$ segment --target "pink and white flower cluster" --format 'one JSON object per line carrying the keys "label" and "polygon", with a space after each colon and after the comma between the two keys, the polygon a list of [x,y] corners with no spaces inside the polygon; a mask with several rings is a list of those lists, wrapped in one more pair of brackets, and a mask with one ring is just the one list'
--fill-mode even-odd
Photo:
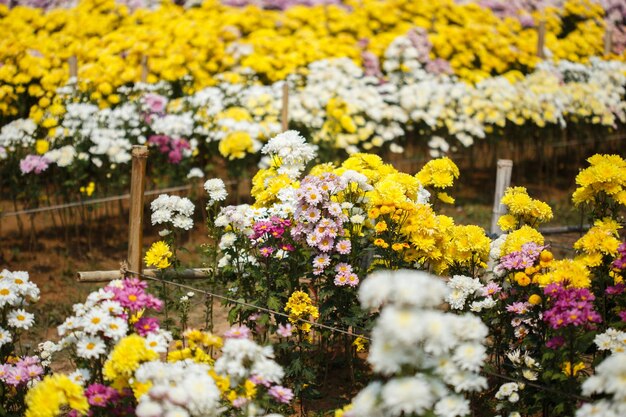
{"label": "pink and white flower cluster", "polygon": [[359,280],[349,264],[333,262],[333,255],[349,255],[352,249],[351,241],[345,237],[344,224],[350,219],[344,212],[341,204],[333,200],[333,197],[345,189],[348,183],[343,178],[331,173],[325,173],[320,176],[308,175],[302,180],[300,188],[295,192],[298,204],[294,216],[295,225],[290,232],[297,241],[302,241],[316,252],[312,262],[313,266],[313,274],[317,276],[324,274],[328,271],[335,276],[335,284],[339,286],[349,285],[356,286]]}
{"label": "pink and white flower cluster", "polygon": [[[58,331],[63,338],[59,344],[63,346],[74,346],[77,356],[86,359],[93,359],[105,357],[113,345],[128,334],[134,332],[146,338],[150,348],[158,352],[165,352],[171,339],[171,334],[160,329],[159,322],[156,318],[143,315],[143,311],[150,309],[159,310],[163,307],[163,302],[147,292],[147,283],[136,278],[112,281],[109,285],[97,291],[91,293],[84,304],[77,304],[73,305],[74,315],[67,318],[63,324],[59,326]],[[139,311],[141,317],[137,318]]]}

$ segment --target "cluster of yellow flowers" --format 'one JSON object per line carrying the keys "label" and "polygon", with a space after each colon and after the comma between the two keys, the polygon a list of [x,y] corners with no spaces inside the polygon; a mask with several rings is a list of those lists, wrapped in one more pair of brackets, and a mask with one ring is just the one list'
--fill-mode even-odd
{"label": "cluster of yellow flowers", "polygon": [[27,392],[25,402],[28,408],[25,414],[26,417],[57,417],[63,410],[61,409],[66,406],[82,415],[86,414],[89,409],[89,405],[87,399],[83,393],[83,387],[72,381],[68,376],[61,374],[55,374],[46,377]]}
{"label": "cluster of yellow flowers", "polygon": [[597,154],[587,159],[591,166],[582,170],[576,177],[576,183],[579,187],[575,191],[572,197],[573,202],[576,206],[587,205],[593,206],[594,205],[614,204],[626,206],[626,160],[617,155],[603,155]]}
{"label": "cluster of yellow flowers", "polygon": [[157,359],[159,355],[147,345],[146,339],[136,334],[132,334],[121,339],[113,349],[103,367],[103,374],[106,380],[111,381],[113,387],[119,390],[131,386],[129,380],[133,377],[134,373],[142,363]]}
{"label": "cluster of yellow flowers", "polygon": [[[70,74],[69,57],[77,57],[78,87],[104,106],[118,104],[121,98],[115,88],[143,79],[150,83],[160,80],[178,83],[185,94],[216,83],[215,75],[247,66],[263,81],[281,80],[291,74],[304,73],[309,63],[325,58],[348,57],[360,63],[363,50],[361,39],[369,40],[367,50],[380,58],[393,39],[416,26],[428,28],[432,56],[448,60],[455,74],[467,81],[476,82],[491,76],[504,74],[513,79],[533,68],[540,60],[537,56],[537,30],[511,18],[500,19],[489,10],[474,4],[457,4],[451,0],[416,2],[408,0],[348,0],[345,7],[332,5],[307,7],[297,6],[283,12],[252,7],[240,8],[223,6],[216,0],[206,0],[199,7],[185,8],[166,2],[155,10],[139,9],[132,12],[111,0],[83,0],[74,8],[53,10],[49,12],[23,7],[8,8],[0,4],[0,21],[4,35],[0,44],[0,115],[16,116],[25,102],[31,105],[31,116],[39,120],[47,109],[61,112],[55,99],[55,90],[66,83]],[[567,0],[563,8],[553,8],[532,14],[535,21],[545,20],[547,29],[545,43],[554,58],[584,63],[591,56],[602,54],[604,29],[602,7],[587,0]],[[334,126],[326,126],[330,133],[340,128],[348,133],[354,129],[353,121],[340,117]],[[342,107],[342,103],[328,103],[332,107]]]}
{"label": "cluster of yellow flowers", "polygon": [[507,207],[508,213],[498,219],[498,224],[503,231],[509,231],[514,230],[525,224],[534,227],[538,226],[538,224],[546,222],[552,219],[553,215],[552,210],[549,205],[544,202],[534,199],[529,196],[525,187],[508,187],[500,203]]}
{"label": "cluster of yellow flowers", "polygon": [[311,323],[302,322],[301,320],[316,320],[319,316],[319,312],[318,308],[314,306],[311,299],[308,294],[299,290],[293,292],[285,306],[285,310],[289,315],[289,321],[293,324],[297,325],[297,328],[304,333],[309,333],[311,329]]}
{"label": "cluster of yellow flowers", "polygon": [[154,266],[159,269],[163,269],[168,268],[171,264],[170,259],[173,255],[168,244],[163,241],[158,241],[152,244],[152,245],[146,253],[145,260],[147,266]]}
{"label": "cluster of yellow flowers", "polygon": [[213,349],[220,349],[223,345],[223,339],[209,332],[203,332],[196,329],[192,329],[186,331],[183,335],[185,339],[176,341],[175,349],[168,352],[167,361],[174,362],[192,358],[195,362],[212,365],[214,362],[212,355]]}
{"label": "cluster of yellow flowers", "polygon": [[437,198],[445,203],[452,204],[454,203],[454,199],[446,193],[438,190],[440,190],[451,187],[453,185],[453,181],[458,178],[460,174],[457,166],[447,157],[430,160],[416,175],[416,177],[423,187],[434,187],[437,192]]}
{"label": "cluster of yellow flowers", "polygon": [[619,230],[622,228],[618,222],[610,218],[606,218],[601,220],[596,220],[593,227],[574,244],[574,249],[583,252],[577,259],[581,260],[589,267],[595,267],[602,264],[605,256],[609,256],[613,258],[618,255],[618,248],[621,243],[619,236]]}

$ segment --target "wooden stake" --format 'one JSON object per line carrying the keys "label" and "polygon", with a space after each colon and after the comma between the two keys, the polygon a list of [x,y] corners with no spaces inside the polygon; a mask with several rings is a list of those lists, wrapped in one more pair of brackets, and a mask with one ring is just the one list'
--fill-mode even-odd
{"label": "wooden stake", "polygon": [[77,58],[74,54],[68,58],[68,60],[70,77],[73,78],[77,78],[78,76],[78,63]]}
{"label": "wooden stake", "polygon": [[545,53],[545,49],[546,27],[546,21],[542,19],[539,23],[539,25],[537,29],[538,33],[537,44],[537,56],[542,59],[546,58]]}
{"label": "wooden stake", "polygon": [[506,207],[500,203],[505,191],[509,187],[510,183],[513,163],[512,160],[499,159],[497,162],[497,171],[492,220],[490,233],[495,234],[501,234],[502,232],[498,225],[498,221],[501,216],[506,213]]}
{"label": "wooden stake", "polygon": [[[122,271],[118,270],[100,271],[88,271],[78,272],[76,276],[76,281],[83,283],[89,283],[106,282],[117,279],[123,278]],[[169,270],[165,272],[165,278],[199,279],[208,278],[211,271],[209,268],[193,268],[180,271]],[[141,272],[145,275],[153,277],[157,277],[158,269],[148,269]],[[139,272],[136,271],[129,268],[130,271]]]}
{"label": "wooden stake", "polygon": [[610,55],[612,52],[612,45],[613,27],[611,23],[607,21],[605,24],[605,31],[603,41],[604,39],[604,51],[603,51],[605,56]]}
{"label": "wooden stake", "polygon": [[146,55],[142,55],[141,60],[141,77],[140,79],[142,83],[146,83],[148,78],[149,72],[148,62],[148,58]]}
{"label": "wooden stake", "polygon": [[148,147],[140,145],[134,145],[132,149],[132,164],[131,183],[130,198],[129,221],[128,254],[128,260],[129,270],[141,273],[143,265],[142,255],[143,227],[144,194],[145,184],[145,176],[148,153]]}
{"label": "wooden stake", "polygon": [[283,132],[288,130],[288,115],[289,93],[289,87],[286,79],[282,88],[282,109],[281,118],[282,130]]}

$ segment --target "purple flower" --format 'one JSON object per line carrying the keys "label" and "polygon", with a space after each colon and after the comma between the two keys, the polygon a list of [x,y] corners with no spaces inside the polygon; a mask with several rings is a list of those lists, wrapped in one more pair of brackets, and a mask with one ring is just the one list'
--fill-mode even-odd
{"label": "purple flower", "polygon": [[518,314],[524,314],[529,311],[528,310],[531,305],[530,303],[526,302],[514,302],[506,307],[506,310],[513,313]]}
{"label": "purple flower", "polygon": [[618,295],[623,293],[626,288],[626,286],[622,283],[620,283],[614,286],[610,286],[606,288],[606,294],[611,295]]}
{"label": "purple flower", "polygon": [[583,326],[586,328],[593,328],[595,323],[600,323],[603,319],[594,309],[593,302],[596,298],[587,288],[566,288],[559,284],[550,284],[544,288],[544,293],[550,296],[550,302],[552,307],[545,312],[543,318],[553,329],[557,329],[571,325],[576,326]]}
{"label": "purple flower", "polygon": [[491,296],[496,294],[500,292],[502,288],[496,283],[494,282],[489,282],[482,290],[482,296]]}
{"label": "purple flower", "polygon": [[49,165],[50,161],[43,156],[33,155],[28,155],[20,161],[20,169],[23,174],[27,174],[33,172],[36,174],[39,174],[47,169]]}
{"label": "purple flower", "polygon": [[142,100],[147,108],[147,110],[153,113],[163,114],[167,103],[167,98],[163,96],[156,94],[152,93],[148,93],[143,96]]}
{"label": "purple flower", "polygon": [[21,367],[13,366],[7,372],[4,378],[3,378],[6,383],[10,385],[17,386],[22,384],[26,384],[30,379],[28,375],[25,371],[25,368]]}
{"label": "purple flower", "polygon": [[249,328],[247,326],[241,325],[239,326],[234,326],[224,333],[224,338],[239,339],[245,339],[249,337],[251,332]]}
{"label": "purple flower", "polygon": [[287,404],[293,399],[294,395],[292,390],[288,388],[278,385],[276,385],[268,390],[268,394],[279,402]]}
{"label": "purple flower", "polygon": [[561,336],[556,336],[547,341],[546,346],[551,349],[557,349],[564,345],[565,343],[565,339]]}
{"label": "purple flower", "polygon": [[287,325],[279,324],[277,331],[277,334],[283,337],[288,337],[292,335],[293,330],[293,326],[289,323],[285,324]]}
{"label": "purple flower", "polygon": [[140,336],[146,336],[149,334],[156,333],[159,329],[159,319],[152,317],[141,317],[134,325],[135,329]]}
{"label": "purple flower", "polygon": [[87,388],[84,393],[87,398],[89,404],[93,406],[100,407],[106,407],[109,402],[118,400],[119,394],[116,390],[112,388],[98,383],[94,383]]}

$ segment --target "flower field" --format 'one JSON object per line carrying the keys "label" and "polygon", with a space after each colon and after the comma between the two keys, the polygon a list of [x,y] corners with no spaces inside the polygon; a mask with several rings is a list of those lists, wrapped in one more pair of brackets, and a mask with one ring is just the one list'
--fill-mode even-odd
{"label": "flower field", "polygon": [[[621,145],[626,133],[626,3],[620,0],[431,0],[333,0],[79,1],[0,1],[0,311],[0,416],[268,417],[295,416],[374,417],[620,417],[626,415],[626,236],[626,159]],[[514,158],[515,170],[527,171],[502,192],[497,234],[462,216],[466,201],[491,199],[490,184],[477,169],[504,157]],[[554,243],[546,223],[566,224],[574,211],[582,230],[573,241]],[[118,278],[80,290],[60,278],[74,275],[85,265],[91,274]],[[35,213],[48,209],[53,224],[44,236],[59,245],[47,246],[35,233]],[[126,208],[122,200],[131,183],[130,233],[119,235]],[[26,213],[32,227],[28,245],[18,244],[16,234]],[[93,272],[104,264],[117,268],[122,246],[128,246],[128,258],[118,270]],[[136,194],[148,183],[143,225]],[[468,175],[480,184],[474,192],[461,181]],[[140,268],[130,249],[142,246]],[[136,145],[147,147],[149,159],[138,156]],[[558,197],[568,191],[565,214]]]}
{"label": "flower field", "polygon": [[[318,411],[325,416],[466,416],[481,409],[481,415],[522,416],[619,416],[625,411],[624,324],[626,314],[623,275],[626,264],[626,244],[620,236],[626,202],[626,160],[616,155],[593,155],[577,177],[572,203],[586,212],[592,227],[574,243],[575,257],[557,259],[537,227],[553,218],[551,206],[530,196],[524,187],[509,187],[501,200],[509,212],[498,221],[504,233],[492,239],[480,226],[459,224],[439,211],[442,205],[455,202],[450,190],[461,173],[449,157],[433,159],[414,175],[399,171],[375,154],[355,153],[339,163],[311,164],[317,158],[317,149],[293,129],[273,137],[259,151],[272,162],[252,178],[251,204],[225,205],[229,193],[219,177],[205,181],[207,207],[198,207],[188,198],[164,194],[150,201],[150,221],[160,236],[145,253],[145,266],[156,268],[156,277],[127,270],[125,278],[112,281],[74,305],[52,339],[28,345],[21,344],[37,318],[28,310],[39,298],[39,290],[25,271],[1,271],[0,285],[3,320],[0,332],[2,405],[10,414],[32,416],[78,415],[197,416],[253,416],[306,415],[323,385],[335,383],[323,375],[333,361],[353,380],[344,397],[334,399],[338,406]],[[202,249],[207,275],[202,280],[187,282],[174,278],[185,266],[180,255],[186,251],[181,237],[194,226],[195,209],[206,210],[206,231],[211,239]],[[213,334],[213,297],[221,298],[231,327],[221,335]],[[189,314],[193,299],[204,296],[205,325],[199,330]],[[70,357],[71,369],[60,373],[54,362]]]}

